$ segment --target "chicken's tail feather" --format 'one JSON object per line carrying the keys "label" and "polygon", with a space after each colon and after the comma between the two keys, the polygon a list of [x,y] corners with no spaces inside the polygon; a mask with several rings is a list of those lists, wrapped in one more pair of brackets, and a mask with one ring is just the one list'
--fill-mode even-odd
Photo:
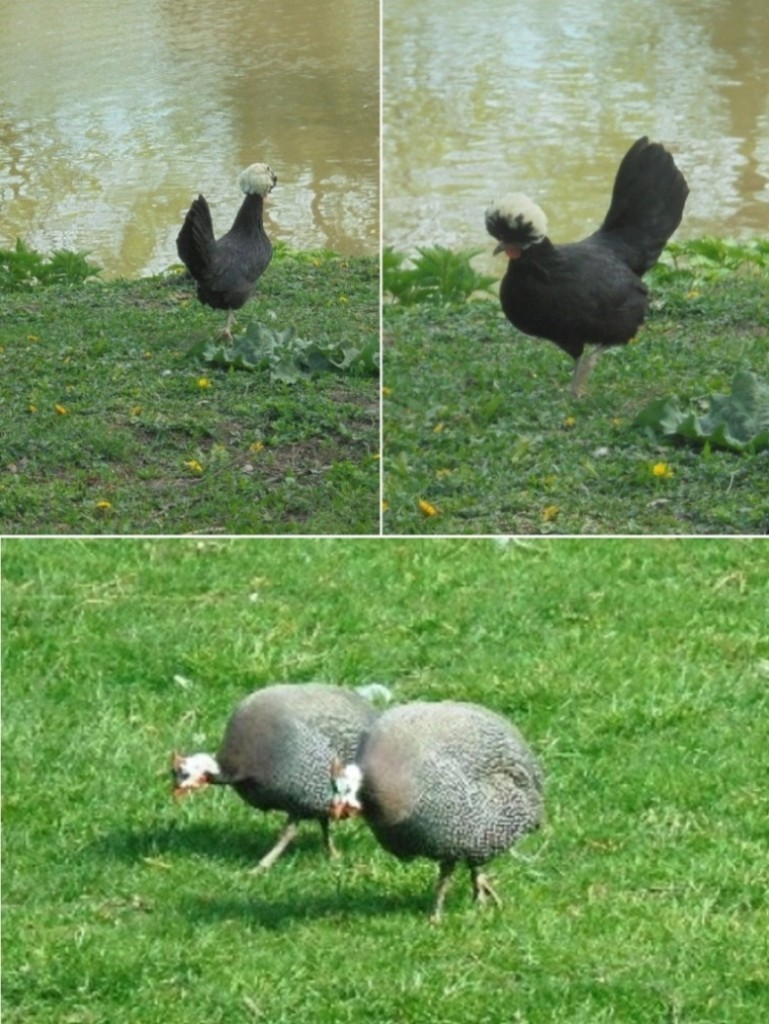
{"label": "chicken's tail feather", "polygon": [[623,159],[616,175],[610,207],[602,225],[596,234],[612,245],[637,274],[641,275],[655,264],[666,243],[680,223],[689,190],[685,178],[676,166],[672,156],[659,143],[650,143],[647,137],[642,137],[635,142]]}
{"label": "chicken's tail feather", "polygon": [[203,195],[199,195],[192,203],[177,238],[177,253],[195,279],[199,280],[211,266],[215,244],[212,220],[208,203]]}

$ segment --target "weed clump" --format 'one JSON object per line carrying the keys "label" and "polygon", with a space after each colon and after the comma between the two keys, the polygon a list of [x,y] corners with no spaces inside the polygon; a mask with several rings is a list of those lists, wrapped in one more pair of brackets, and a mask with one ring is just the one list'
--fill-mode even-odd
{"label": "weed clump", "polygon": [[88,261],[89,253],[66,250],[56,250],[50,256],[46,256],[28,247],[21,239],[17,237],[14,249],[0,249],[0,291],[22,292],[53,285],[78,286],[102,273],[99,266]]}

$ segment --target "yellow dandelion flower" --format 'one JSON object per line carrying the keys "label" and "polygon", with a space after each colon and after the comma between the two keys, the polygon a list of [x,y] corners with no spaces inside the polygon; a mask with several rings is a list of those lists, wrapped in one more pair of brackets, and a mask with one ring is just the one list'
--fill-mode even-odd
{"label": "yellow dandelion flower", "polygon": [[131,415],[136,416],[140,415],[142,411],[142,407],[139,405],[135,405],[131,407]]}
{"label": "yellow dandelion flower", "polygon": [[386,513],[389,509],[389,502],[386,500],[382,500],[381,505],[382,511]]}
{"label": "yellow dandelion flower", "polygon": [[112,509],[112,503],[106,500],[101,500],[96,503],[96,508],[102,511],[108,511]]}
{"label": "yellow dandelion flower", "polygon": [[382,396],[387,397],[392,394],[392,388],[385,386],[381,387]]}
{"label": "yellow dandelion flower", "polygon": [[37,405],[30,403],[28,406],[28,411],[32,414],[37,413],[38,409]]}
{"label": "yellow dandelion flower", "polygon": [[426,517],[433,517],[440,514],[440,510],[429,502],[423,499],[420,499],[418,504],[421,511]]}
{"label": "yellow dandelion flower", "polygon": [[344,295],[340,295],[342,296],[339,296],[338,301],[342,304],[348,304],[349,300],[348,296]]}
{"label": "yellow dandelion flower", "polygon": [[569,416],[564,420],[564,425],[568,430],[574,427],[576,423],[576,418],[573,416]]}
{"label": "yellow dandelion flower", "polygon": [[250,452],[258,453],[264,450],[265,446],[263,442],[259,441],[254,441],[249,447]]}
{"label": "yellow dandelion flower", "polygon": [[652,466],[651,472],[655,477],[665,479],[671,478],[674,474],[672,469],[666,462],[658,462]]}
{"label": "yellow dandelion flower", "polygon": [[55,411],[58,415],[65,416],[69,414],[69,409],[61,404],[56,404],[54,407]]}
{"label": "yellow dandelion flower", "polygon": [[543,509],[542,516],[545,521],[549,522],[554,520],[558,515],[560,510],[558,506],[554,505],[549,505]]}
{"label": "yellow dandelion flower", "polygon": [[189,468],[192,472],[197,473],[202,473],[203,467],[201,463],[195,459],[185,461],[184,465]]}
{"label": "yellow dandelion flower", "polygon": [[198,389],[206,389],[212,387],[212,382],[210,378],[204,377],[199,377],[196,382]]}

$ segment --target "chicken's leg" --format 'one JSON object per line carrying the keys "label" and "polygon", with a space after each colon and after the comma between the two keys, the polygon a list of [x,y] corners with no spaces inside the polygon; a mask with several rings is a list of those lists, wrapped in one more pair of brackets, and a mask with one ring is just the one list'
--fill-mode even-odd
{"label": "chicken's leg", "polygon": [[232,324],[234,317],[234,310],[229,310],[227,320],[225,326],[221,332],[221,336],[231,342],[233,341],[232,328]]}
{"label": "chicken's leg", "polygon": [[594,369],[599,357],[610,346],[602,345],[597,345],[590,348],[586,348],[578,359],[575,365],[571,385],[571,392],[573,397],[578,398],[584,394],[584,388],[587,381]]}

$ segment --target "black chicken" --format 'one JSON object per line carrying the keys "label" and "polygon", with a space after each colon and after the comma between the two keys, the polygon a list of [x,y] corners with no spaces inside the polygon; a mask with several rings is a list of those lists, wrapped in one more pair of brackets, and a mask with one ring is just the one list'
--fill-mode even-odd
{"label": "black chicken", "polygon": [[214,308],[230,311],[223,334],[231,340],[231,328],[234,312],[245,304],[271,259],[273,248],[263,226],[264,197],[274,188],[277,178],[268,165],[255,162],[239,175],[239,186],[246,195],[230,230],[217,241],[214,236],[211,214],[206,198],[202,194],[192,203],[176,241],[178,254],[197,283],[197,295],[200,301]]}
{"label": "black chicken", "polygon": [[680,223],[689,187],[667,150],[643,136],[634,143],[621,162],[616,176],[610,208],[600,228],[581,242],[555,246],[547,237],[546,217],[538,206],[521,193],[510,194],[486,210],[486,228],[499,242],[494,253],[505,252],[510,262],[499,289],[502,310],[513,325],[525,333],[553,341],[576,360],[571,388],[573,395],[579,396],[601,353],[609,347],[628,343],[645,319],[649,291],[640,277],[655,264],[665,244]]}

